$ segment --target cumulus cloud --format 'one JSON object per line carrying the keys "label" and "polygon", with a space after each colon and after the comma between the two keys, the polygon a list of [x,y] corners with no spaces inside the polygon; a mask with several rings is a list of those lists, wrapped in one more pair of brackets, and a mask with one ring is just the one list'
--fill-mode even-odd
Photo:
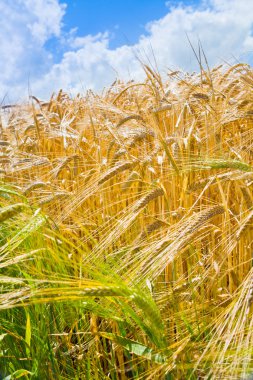
{"label": "cumulus cloud", "polygon": [[50,37],[55,36],[59,37],[61,32],[62,18],[65,12],[66,4],[60,4],[55,0],[18,0],[18,2],[26,8],[25,11],[30,20],[27,24],[27,28],[31,31],[31,36],[41,44],[44,44]]}
{"label": "cumulus cloud", "polygon": [[60,37],[62,20],[65,10],[65,5],[59,4],[58,0],[0,0],[0,21],[1,26],[0,31],[0,74],[0,102],[6,94],[11,98],[24,97],[27,92],[29,76],[33,80],[38,77],[43,75],[50,70],[54,62],[52,54],[45,49],[45,45],[48,40],[53,37]]}
{"label": "cumulus cloud", "polygon": [[[11,19],[11,25],[5,24],[5,31],[13,27],[15,31],[11,38],[11,48],[5,45],[0,47],[0,52],[5,48],[13,53],[7,60],[11,64],[5,64],[2,82],[2,89],[7,82],[6,90],[19,92],[24,87],[27,74],[19,68],[20,62],[31,60],[30,65],[38,63],[31,80],[32,91],[39,96],[48,97],[51,92],[61,88],[69,91],[74,94],[89,88],[99,90],[113,82],[116,77],[141,80],[143,75],[138,59],[148,63],[149,59],[154,64],[153,53],[160,69],[163,73],[169,68],[180,68],[189,71],[197,69],[197,64],[187,39],[187,34],[194,45],[200,39],[211,66],[219,63],[223,60],[230,60],[232,56],[238,57],[253,49],[253,3],[246,0],[204,0],[197,6],[187,6],[168,2],[168,12],[164,17],[158,20],[150,20],[146,27],[146,34],[141,36],[136,44],[132,46],[124,45],[115,49],[109,47],[110,33],[100,33],[95,36],[76,36],[77,32],[72,30],[68,36],[64,36],[65,46],[65,51],[59,61],[55,62],[46,48],[46,42],[53,36],[63,39],[61,28],[65,7],[56,0],[17,0],[15,8],[16,14],[19,13],[17,26]],[[0,8],[7,12],[13,9],[11,0],[7,0]],[[11,73],[13,69],[17,69],[17,75],[13,78]],[[23,46],[27,39],[29,47]],[[31,3],[36,3],[36,7],[31,7]],[[45,16],[50,14],[50,20]],[[31,57],[32,51],[36,57]]]}

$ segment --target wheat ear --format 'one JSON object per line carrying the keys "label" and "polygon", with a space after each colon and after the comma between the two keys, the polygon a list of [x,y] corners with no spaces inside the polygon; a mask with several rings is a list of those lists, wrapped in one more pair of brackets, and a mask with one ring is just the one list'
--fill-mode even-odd
{"label": "wheat ear", "polygon": [[155,188],[149,193],[138,201],[135,207],[135,209],[134,211],[136,212],[140,210],[146,206],[149,202],[158,197],[164,195],[164,192],[162,188]]}
{"label": "wheat ear", "polygon": [[130,169],[133,165],[134,164],[132,161],[128,161],[119,164],[110,169],[106,172],[104,174],[99,180],[98,183],[100,185],[107,181],[111,178],[118,174],[119,173],[125,170]]}
{"label": "wheat ear", "polygon": [[4,207],[0,209],[0,222],[4,222],[4,221],[13,217],[17,214],[21,212],[24,208],[28,208],[29,206],[23,203],[18,203],[8,206]]}

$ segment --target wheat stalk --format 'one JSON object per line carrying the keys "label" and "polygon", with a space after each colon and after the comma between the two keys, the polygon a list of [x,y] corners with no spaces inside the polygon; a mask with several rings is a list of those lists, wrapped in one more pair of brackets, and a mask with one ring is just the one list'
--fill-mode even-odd
{"label": "wheat stalk", "polygon": [[235,236],[237,240],[239,240],[244,232],[251,222],[253,218],[253,209],[244,219],[242,223]]}

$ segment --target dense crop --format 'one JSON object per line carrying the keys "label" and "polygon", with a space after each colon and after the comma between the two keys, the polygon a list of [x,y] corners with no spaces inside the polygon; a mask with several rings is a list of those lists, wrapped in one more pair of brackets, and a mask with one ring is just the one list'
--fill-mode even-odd
{"label": "dense crop", "polygon": [[146,82],[122,84],[119,80],[99,97],[91,92],[71,98],[62,91],[47,103],[32,97],[29,105],[2,108],[0,135],[0,272],[0,366],[3,376],[22,376],[28,379],[206,379],[246,379],[253,370],[253,274],[252,263],[253,239],[253,71],[248,65],[240,64],[229,68],[221,67],[191,75],[178,72],[169,73],[166,84],[155,71],[146,67]]}

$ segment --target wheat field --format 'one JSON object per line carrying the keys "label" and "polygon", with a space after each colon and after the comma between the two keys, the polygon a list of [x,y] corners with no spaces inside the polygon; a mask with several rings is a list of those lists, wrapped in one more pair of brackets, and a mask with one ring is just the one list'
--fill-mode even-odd
{"label": "wheat field", "polygon": [[201,69],[199,73],[169,72],[166,81],[154,70],[145,65],[146,80],[142,83],[117,81],[99,96],[91,91],[73,98],[62,90],[45,103],[32,95],[29,104],[1,107],[0,142],[0,310],[0,377],[7,379],[111,379],[115,380],[138,379],[156,380],[219,379],[248,379],[253,371],[253,272],[252,265],[253,243],[253,74],[251,66],[241,63],[231,67],[223,65],[210,70]]}

